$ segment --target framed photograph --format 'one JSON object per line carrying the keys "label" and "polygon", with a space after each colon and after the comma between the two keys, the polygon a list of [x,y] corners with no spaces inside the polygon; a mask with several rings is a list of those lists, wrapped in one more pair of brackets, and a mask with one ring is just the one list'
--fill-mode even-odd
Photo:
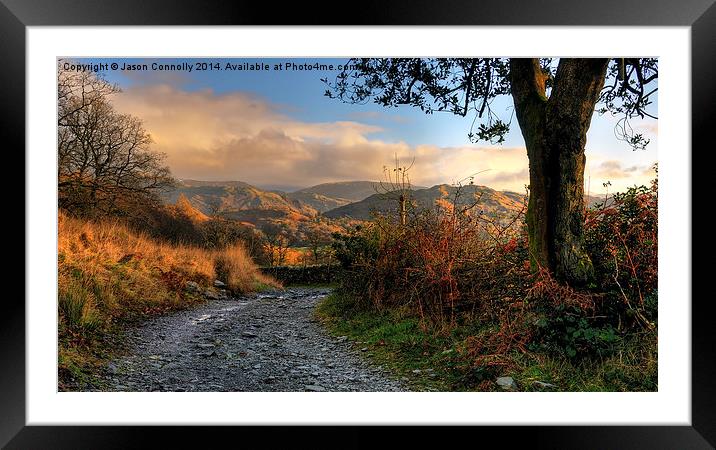
{"label": "framed photograph", "polygon": [[[694,295],[692,280],[707,279],[706,264],[692,263],[692,238],[704,223],[692,220],[696,195],[708,191],[692,162],[692,148],[706,148],[713,103],[715,8],[710,0],[673,5],[639,1],[616,5],[551,1],[541,5],[407,2],[356,5],[355,12],[339,14],[331,4],[277,6],[141,2],[21,2],[2,0],[4,137],[25,150],[26,267],[24,300],[10,298],[3,319],[2,444],[8,448],[144,447],[147,438],[204,444],[230,438],[240,425],[266,437],[266,426],[293,425],[290,440],[324,437],[367,443],[366,425],[469,425],[497,440],[510,425],[512,443],[551,448],[713,448],[716,442],[713,401],[714,357],[708,296]],[[435,428],[411,427],[406,440],[421,443]]]}

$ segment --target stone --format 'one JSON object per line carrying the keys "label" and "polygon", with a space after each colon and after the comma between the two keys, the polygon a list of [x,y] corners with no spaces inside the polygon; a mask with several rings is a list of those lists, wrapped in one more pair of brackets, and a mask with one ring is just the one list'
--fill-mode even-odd
{"label": "stone", "polygon": [[[171,391],[236,391],[241,392],[274,391],[284,392],[299,391],[322,392],[345,391],[398,391],[408,389],[410,381],[400,381],[379,370],[377,365],[369,364],[361,358],[373,352],[373,344],[366,342],[354,343],[353,338],[330,336],[311,317],[313,311],[301,309],[305,303],[315,307],[316,300],[309,297],[313,289],[289,289],[284,296],[295,300],[256,300],[258,295],[236,296],[228,292],[233,301],[207,301],[195,307],[153,319],[144,326],[131,329],[128,339],[132,344],[132,351],[113,363],[119,368],[117,374],[111,375],[108,365],[104,365],[107,381],[114,391],[117,385],[128,387],[132,391],[166,390]],[[213,279],[202,285],[195,298],[203,295],[205,289],[221,294],[220,288],[213,286]],[[422,369],[422,375],[412,376],[413,380],[428,375],[427,369]],[[288,307],[283,310],[276,304],[280,301]],[[367,353],[359,354],[363,346]]]}
{"label": "stone", "polygon": [[552,389],[557,387],[556,385],[540,381],[533,381],[533,384],[538,387],[544,389]]}
{"label": "stone", "polygon": [[200,288],[199,284],[193,281],[187,281],[186,284],[186,289],[190,291],[197,292],[201,289]]}
{"label": "stone", "polygon": [[216,292],[208,289],[206,291],[205,289],[204,296],[207,298],[212,300],[216,300],[219,298]]}
{"label": "stone", "polygon": [[501,377],[497,378],[496,383],[504,389],[507,390],[514,390],[518,387],[516,383],[512,377]]}
{"label": "stone", "polygon": [[219,280],[214,280],[214,286],[218,288],[222,288],[226,287],[226,284],[223,282]]}
{"label": "stone", "polygon": [[306,385],[304,386],[306,390],[306,391],[321,392],[325,392],[326,390],[325,388],[319,385]]}

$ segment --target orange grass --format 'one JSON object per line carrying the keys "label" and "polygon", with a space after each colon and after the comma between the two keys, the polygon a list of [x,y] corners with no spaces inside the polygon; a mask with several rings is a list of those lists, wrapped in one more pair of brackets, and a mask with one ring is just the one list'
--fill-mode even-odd
{"label": "orange grass", "polygon": [[58,277],[60,325],[78,334],[118,318],[130,318],[185,307],[203,299],[198,295],[193,295],[186,290],[187,281],[194,281],[204,288],[209,288],[215,279],[222,279],[234,293],[246,293],[270,286],[281,287],[276,281],[262,274],[240,244],[225,249],[209,250],[191,246],[161,243],[143,234],[135,232],[117,221],[93,222],[77,219],[60,212],[58,219]]}

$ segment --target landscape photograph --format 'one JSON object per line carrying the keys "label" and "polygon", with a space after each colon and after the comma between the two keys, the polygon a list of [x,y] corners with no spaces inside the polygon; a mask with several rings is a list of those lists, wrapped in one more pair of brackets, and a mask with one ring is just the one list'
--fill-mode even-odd
{"label": "landscape photograph", "polygon": [[585,392],[657,392],[658,380],[658,58],[423,58],[62,58],[57,60],[57,390],[63,392]]}

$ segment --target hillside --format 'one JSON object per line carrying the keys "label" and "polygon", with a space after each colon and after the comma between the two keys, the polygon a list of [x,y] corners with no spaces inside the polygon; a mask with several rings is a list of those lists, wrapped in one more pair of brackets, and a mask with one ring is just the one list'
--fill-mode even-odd
{"label": "hillside", "polygon": [[372,182],[362,182],[328,183],[292,192],[265,190],[241,181],[213,181],[181,180],[175,189],[164,194],[164,201],[171,204],[176,203],[182,194],[196,208],[206,215],[219,214],[255,220],[263,216],[272,217],[291,215],[299,215],[307,218],[314,217],[320,213],[361,200],[375,193]]}
{"label": "hillside", "polygon": [[291,245],[305,245],[310,235],[317,233],[329,234],[340,230],[337,225],[318,218],[320,213],[347,204],[351,200],[330,198],[318,193],[302,192],[289,194],[278,191],[267,191],[240,181],[228,181],[224,182],[188,180],[181,180],[173,190],[163,195],[163,202],[188,211],[192,217],[219,216],[250,224],[267,234],[282,234],[287,236]]}
{"label": "hillside", "polygon": [[[305,244],[308,235],[318,228],[328,232],[336,231],[338,225],[324,220],[371,220],[374,212],[391,215],[397,211],[396,195],[375,192],[379,183],[367,181],[327,183],[289,193],[265,190],[240,181],[213,181],[181,180],[175,189],[164,194],[164,201],[189,212],[191,216],[203,221],[209,216],[218,215],[253,225],[265,232],[275,233],[277,229],[289,236],[293,245]],[[522,208],[525,196],[521,193],[495,190],[485,186],[469,185],[461,188],[457,204],[466,205],[473,203],[477,196],[482,196],[474,211],[497,217],[511,217]],[[458,191],[455,186],[442,184],[427,188],[416,186],[412,191],[413,206],[417,208],[434,208],[439,200],[453,201]],[[603,197],[592,196],[586,199],[590,206],[603,201]]]}
{"label": "hillside", "polygon": [[[420,188],[411,190],[414,208],[435,208],[438,202],[442,199],[452,202],[456,200],[458,205],[466,206],[475,202],[479,196],[479,201],[475,207],[475,211],[488,215],[505,217],[521,210],[526,199],[524,194],[508,191],[498,191],[485,186],[473,185],[463,186],[460,190],[457,198],[458,188],[452,185],[442,184],[427,188]],[[342,218],[350,218],[358,220],[370,220],[375,213],[383,215],[391,215],[397,212],[397,195],[390,193],[386,194],[374,194],[361,201],[342,206],[326,212],[322,215],[331,219]],[[593,206],[604,201],[604,197],[584,195],[588,206]]]}
{"label": "hillside", "polygon": [[[203,181],[187,179],[179,181],[175,189],[165,193],[163,197],[165,203],[174,204],[184,195],[192,206],[205,215],[219,214],[253,222],[262,218],[276,218],[289,215],[311,218],[328,211],[363,200],[377,193],[379,189],[379,183],[371,181],[358,181],[326,183],[292,192],[286,192],[265,190],[241,181]],[[418,186],[413,189],[424,189],[424,187]]]}
{"label": "hillside", "polygon": [[284,194],[286,199],[290,200],[291,204],[300,209],[312,209],[319,213],[322,213],[350,203],[354,200],[344,199],[346,198],[335,198],[312,192],[299,191],[295,192]]}
{"label": "hillside", "polygon": [[348,203],[353,202],[360,201],[376,193],[379,183],[372,181],[351,181],[345,182],[325,183],[296,191],[290,194],[291,195],[316,194],[325,197],[343,200]]}
{"label": "hillside", "polygon": [[138,232],[116,220],[90,221],[73,217],[60,210],[58,217],[58,292],[59,384],[60,390],[77,386],[91,373],[97,372],[111,349],[107,347],[120,325],[144,319],[163,312],[182,309],[204,301],[207,294],[214,295],[222,294],[214,288],[216,279],[220,279],[228,290],[236,294],[251,292],[269,287],[280,287],[279,283],[261,272],[240,244],[223,249],[208,249],[160,241]]}
{"label": "hillside", "polygon": [[174,205],[170,205],[167,207],[170,212],[186,217],[194,222],[199,223],[209,220],[208,216],[193,206],[183,193],[179,195]]}
{"label": "hillside", "polygon": [[196,208],[203,213],[209,215],[217,214],[228,215],[234,215],[239,212],[253,210],[278,212],[284,214],[297,214],[305,216],[315,216],[317,211],[306,204],[299,204],[290,200],[280,193],[263,190],[254,186],[238,181],[219,182],[188,180],[180,181],[176,188],[164,194],[163,200],[167,203],[176,203],[182,195]]}
{"label": "hillside", "polygon": [[[441,199],[452,202],[456,199],[458,205],[469,205],[475,202],[479,196],[480,200],[475,209],[486,214],[501,214],[519,211],[522,207],[523,196],[515,193],[497,191],[484,186],[463,186],[458,195],[458,187],[443,184],[423,189],[412,190],[411,195],[414,208],[434,208]],[[343,206],[324,213],[325,217],[334,218],[349,217],[360,220],[370,220],[375,212],[383,215],[394,214],[397,210],[397,202],[394,194],[375,194],[362,201]]]}

